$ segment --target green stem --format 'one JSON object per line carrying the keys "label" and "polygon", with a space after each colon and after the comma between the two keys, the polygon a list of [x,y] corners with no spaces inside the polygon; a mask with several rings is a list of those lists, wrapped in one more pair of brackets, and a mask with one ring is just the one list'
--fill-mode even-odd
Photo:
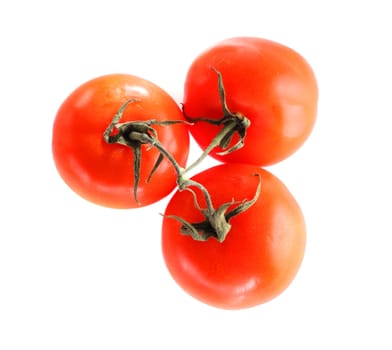
{"label": "green stem", "polygon": [[193,169],[201,163],[211,152],[215,147],[219,146],[224,138],[235,129],[237,125],[236,121],[232,121],[228,123],[227,123],[214,138],[211,143],[207,146],[198,159],[197,159],[190,165],[186,168],[184,172],[186,173]]}
{"label": "green stem", "polygon": [[182,168],[170,152],[168,152],[162,144],[156,139],[149,138],[148,143],[153,147],[157,148],[162,155],[167,158],[172,165],[176,172],[178,178],[182,178],[185,170],[186,169]]}
{"label": "green stem", "polygon": [[176,160],[162,145],[157,139],[152,145],[156,147],[170,162],[174,168],[177,174],[177,184],[180,190],[183,190],[193,186],[197,188],[202,192],[206,202],[208,210],[212,211],[214,210],[211,197],[206,188],[201,184],[193,180],[188,179],[184,176],[190,169],[190,167],[185,168],[185,169],[181,167]]}

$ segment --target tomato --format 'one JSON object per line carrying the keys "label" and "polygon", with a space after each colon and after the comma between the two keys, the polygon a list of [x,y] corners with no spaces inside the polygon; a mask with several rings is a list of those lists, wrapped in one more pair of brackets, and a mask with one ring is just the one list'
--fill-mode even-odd
{"label": "tomato", "polygon": [[[103,139],[103,134],[116,114],[127,101],[132,100],[125,109],[119,122],[155,120],[184,120],[181,110],[174,100],[161,88],[142,78],[125,74],[110,74],[95,78],[79,86],[67,97],[58,110],[53,126],[52,147],[54,161],[60,175],[72,190],[87,200],[103,206],[115,208],[131,208],[148,205],[161,199],[167,195],[175,188],[177,175],[169,161],[165,158],[156,170],[150,181],[146,181],[160,154],[156,148],[146,145],[141,146],[140,178],[137,190],[138,203],[133,194],[134,180],[134,156],[131,148],[121,144],[109,144]],[[185,166],[187,160],[189,147],[189,134],[186,126],[182,123],[170,125],[153,125],[160,142],[175,158],[181,166]]]}
{"label": "tomato", "polygon": [[[220,155],[222,148],[216,147],[210,156],[225,162],[239,162],[264,166],[276,163],[290,156],[305,142],[312,130],[316,120],[318,96],[318,87],[315,75],[310,65],[301,55],[290,48],[276,42],[254,37],[238,37],[225,40],[211,47],[199,55],[190,66],[185,80],[183,106],[185,114],[191,118],[208,118],[214,120],[222,118],[222,102],[219,94],[216,70],[221,74],[228,108],[231,112],[240,113],[250,120],[250,125],[247,130],[244,147],[227,155]],[[217,133],[217,126],[202,122],[198,122],[189,129],[199,145],[205,149]],[[233,144],[239,140],[233,139]]]}
{"label": "tomato", "polygon": [[[185,234],[181,234],[181,222],[172,218],[174,214],[190,223],[203,222],[203,216],[195,206],[193,195],[188,191],[177,191],[168,203],[162,225],[162,250],[165,263],[174,280],[187,292],[197,299],[207,304],[224,309],[238,309],[251,307],[268,301],[274,298],[287,288],[297,273],[303,259],[306,241],[306,229],[303,214],[297,202],[282,182],[271,173],[256,166],[225,163],[208,169],[196,175],[192,179],[204,185],[208,190],[216,208],[223,204],[233,200],[240,201],[254,197],[259,180],[254,174],[261,176],[261,190],[256,202],[245,211],[231,218],[231,228],[223,243],[212,237],[200,242]],[[195,189],[199,205],[205,207],[204,197]]]}

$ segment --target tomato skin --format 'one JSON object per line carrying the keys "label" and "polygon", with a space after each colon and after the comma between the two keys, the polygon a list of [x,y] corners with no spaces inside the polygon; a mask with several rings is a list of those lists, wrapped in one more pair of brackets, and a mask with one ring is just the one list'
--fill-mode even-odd
{"label": "tomato skin", "polygon": [[[318,96],[318,87],[315,75],[309,63],[299,54],[290,48],[275,42],[259,38],[249,37],[238,37],[225,40],[207,49],[194,60],[189,69],[185,80],[183,104],[186,115],[192,118],[204,117],[212,119],[222,118],[222,106],[217,89],[217,74],[211,69],[214,68],[222,74],[228,108],[232,112],[239,112],[246,116],[251,122],[245,141],[245,147],[228,155],[217,155],[221,150],[218,146],[210,155],[216,159],[226,162],[239,162],[264,166],[276,163],[290,156],[305,142],[312,130],[316,120]],[[189,129],[200,146],[205,149],[217,132],[218,127],[200,122]]]}
{"label": "tomato skin", "polygon": [[[174,100],[162,89],[149,81],[136,76],[125,74],[111,74],[101,76],[84,83],[73,91],[60,106],[53,125],[52,146],[53,158],[58,171],[69,187],[82,197],[94,203],[111,208],[132,208],[144,206],[156,202],[170,193],[176,186],[176,173],[170,163],[165,158],[148,184],[145,182],[160,152],[154,148],[142,147],[141,172],[138,193],[139,205],[135,200],[133,193],[133,153],[131,148],[118,144],[107,144],[103,138],[103,134],[117,112],[127,100],[137,98],[136,102],[130,103],[125,110],[120,122],[135,120],[141,121],[150,119],[165,120],[184,120],[181,110]],[[167,126],[155,126],[160,141],[182,166],[186,164],[189,148],[189,133],[184,123]]]}
{"label": "tomato skin", "polygon": [[[294,198],[282,182],[271,173],[255,166],[225,163],[211,168],[196,175],[193,179],[203,184],[209,191],[216,208],[220,205],[233,199],[238,200],[253,198],[259,179],[252,174],[261,174],[261,193],[255,204],[246,211],[230,219],[232,227],[225,240],[221,243],[213,237],[205,241],[197,241],[189,236],[180,233],[180,223],[172,218],[164,217],[162,229],[162,250],[164,259],[170,273],[174,279],[184,290],[197,299],[207,304],[224,309],[239,309],[251,307],[264,303],[274,298],[287,288],[295,276],[303,259],[306,242],[306,229],[302,211]],[[168,204],[165,215],[177,215],[191,222],[196,222],[203,219],[202,215],[195,209],[192,195],[187,191],[177,191]]]}

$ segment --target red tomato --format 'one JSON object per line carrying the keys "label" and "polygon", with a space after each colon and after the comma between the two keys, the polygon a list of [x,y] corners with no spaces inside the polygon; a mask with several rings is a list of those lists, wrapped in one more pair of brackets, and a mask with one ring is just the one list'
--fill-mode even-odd
{"label": "red tomato", "polygon": [[[203,221],[203,216],[195,207],[193,195],[188,191],[176,192],[168,204],[163,221],[162,234],[162,246],[163,256],[169,271],[176,282],[188,293],[206,304],[225,309],[240,309],[254,306],[271,300],[287,288],[295,276],[303,259],[306,240],[306,232],[303,214],[295,199],[281,181],[269,172],[256,166],[225,163],[206,170],[193,177],[195,181],[201,183],[208,189],[216,208],[225,203],[233,200],[253,199],[259,180],[254,174],[261,174],[261,192],[256,202],[247,210],[231,218],[230,223],[232,227],[223,243],[212,237],[205,241],[198,241],[189,236],[180,233],[181,222],[167,216],[176,215],[191,223]],[[205,205],[200,192],[196,192],[201,206]]]}
{"label": "red tomato", "polygon": [[[133,193],[134,178],[133,169],[133,152],[129,147],[119,144],[108,144],[103,137],[103,133],[123,104],[130,99],[138,99],[128,105],[120,121],[121,123],[132,120],[143,121],[152,119],[161,120],[184,120],[181,110],[174,100],[158,86],[139,77],[123,74],[113,74],[96,78],[85,83],[72,92],[59,109],[54,122],[53,130],[52,147],[55,164],[62,178],[76,193],[88,200],[100,205],[115,208],[130,208],[148,205],[161,199],[167,195],[175,188],[177,175],[170,163],[165,158],[147,184],[146,180],[159,155],[159,150],[143,145],[142,150],[140,177],[137,194],[140,204],[136,202]],[[175,158],[181,166],[185,166],[187,160],[189,147],[189,136],[187,128],[183,123],[168,126],[154,125],[159,141]]]}
{"label": "red tomato", "polygon": [[[208,49],[195,59],[190,67],[186,77],[183,102],[185,114],[192,118],[203,117],[216,120],[222,117],[222,105],[218,91],[217,75],[213,69],[221,73],[225,90],[228,109],[232,112],[238,112],[247,117],[251,123],[248,129],[244,147],[227,155],[218,155],[222,150],[219,146],[211,153],[212,157],[225,162],[239,162],[264,166],[279,162],[292,154],[305,142],[312,130],[316,119],[318,95],[318,86],[313,70],[305,59],[295,51],[281,44],[260,38],[248,37],[238,37],[225,40]],[[200,146],[205,149],[217,133],[217,126],[199,122],[190,129],[192,134]],[[232,145],[237,141],[233,138]]]}

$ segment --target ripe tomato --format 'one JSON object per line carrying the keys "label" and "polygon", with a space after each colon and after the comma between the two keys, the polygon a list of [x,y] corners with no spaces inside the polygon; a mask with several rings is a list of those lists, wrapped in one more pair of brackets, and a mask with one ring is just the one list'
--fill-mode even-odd
{"label": "ripe tomato", "polygon": [[[258,184],[258,178],[253,174],[261,174],[261,192],[256,202],[245,211],[231,218],[230,223],[232,227],[225,240],[221,243],[216,239],[211,237],[205,241],[198,241],[189,236],[180,233],[181,223],[169,216],[176,215],[191,223],[203,221],[203,216],[195,207],[193,195],[189,191],[176,192],[168,204],[164,217],[162,231],[162,246],[163,256],[169,271],[176,282],[192,296],[207,304],[224,309],[237,309],[251,307],[265,302],[275,297],[287,288],[297,273],[303,258],[306,240],[306,232],[303,214],[297,202],[282,182],[269,172],[256,166],[225,163],[206,170],[193,177],[194,180],[202,184],[207,188],[216,207],[234,200],[252,199]],[[206,205],[199,192],[196,192],[200,206]]]}
{"label": "ripe tomato", "polygon": [[[251,123],[248,129],[244,147],[227,155],[218,155],[222,150],[219,146],[211,153],[212,157],[225,162],[239,162],[264,166],[279,162],[294,153],[307,139],[313,128],[316,118],[318,95],[318,86],[313,70],[305,59],[295,51],[276,42],[254,37],[238,37],[225,40],[211,47],[198,56],[189,68],[185,81],[183,105],[185,114],[192,118],[202,117],[216,120],[222,118],[222,103],[219,96],[216,70],[221,73],[228,107],[231,112],[238,112],[247,117]],[[199,122],[189,129],[199,145],[205,149],[217,133],[217,126]],[[232,145],[237,141],[233,138]]]}
{"label": "ripe tomato", "polygon": [[[127,100],[137,99],[126,107],[120,123],[133,120],[142,121],[151,119],[162,120],[184,120],[181,110],[174,100],[161,88],[150,82],[135,76],[123,74],[110,74],[93,79],[80,86],[69,95],[59,108],[53,125],[52,146],[54,162],[62,178],[76,193],[88,200],[100,205],[115,208],[130,208],[148,205],[161,199],[167,195],[175,188],[177,175],[170,162],[164,159],[157,169],[150,181],[145,182],[159,155],[159,151],[153,147],[143,146],[141,150],[141,160],[140,179],[137,192],[139,203],[135,200],[133,193],[134,178],[132,149],[120,144],[109,144],[103,139],[103,134],[115,115]],[[189,133],[184,123],[165,126],[154,125],[159,141],[175,158],[181,166],[185,166],[187,160],[189,147]]]}

